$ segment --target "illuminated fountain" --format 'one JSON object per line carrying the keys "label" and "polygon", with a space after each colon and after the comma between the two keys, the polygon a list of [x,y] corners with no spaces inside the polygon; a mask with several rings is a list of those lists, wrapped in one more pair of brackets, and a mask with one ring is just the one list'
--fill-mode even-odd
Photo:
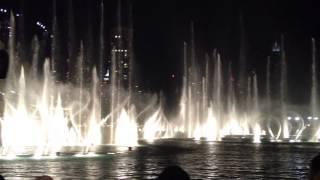
{"label": "illuminated fountain", "polygon": [[[270,70],[270,60],[268,58],[266,76],[266,92],[265,99],[261,100],[258,91],[258,76],[254,73],[248,76],[247,88],[245,92],[246,96],[244,99],[240,99],[235,92],[238,87],[235,87],[236,79],[234,79],[231,65],[229,65],[228,72],[224,73],[223,63],[219,54],[215,50],[211,56],[205,56],[205,61],[202,61],[196,58],[193,31],[193,26],[191,26],[191,46],[184,42],[184,49],[183,84],[180,101],[180,112],[177,117],[169,121],[156,115],[145,122],[145,134],[144,138],[154,142],[155,137],[162,138],[168,138],[167,134],[163,133],[160,137],[159,133],[170,126],[171,138],[189,139],[213,141],[240,142],[299,142],[304,141],[313,142],[317,142],[319,138],[319,128],[317,111],[318,107],[317,103],[318,99],[317,91],[315,39],[312,40],[313,51],[311,101],[311,107],[312,116],[306,117],[305,118],[298,113],[289,110],[287,90],[287,67],[283,35],[281,38],[281,45],[277,51],[279,52],[280,66],[279,81],[271,83],[278,84],[278,89],[279,97],[271,97],[271,93]],[[313,129],[308,136],[310,126]],[[205,62],[203,66],[200,62]]]}
{"label": "illuminated fountain", "polygon": [[[33,56],[31,66],[21,64],[19,50],[16,45],[15,18],[11,15],[9,46],[10,66],[6,83],[4,115],[1,119],[1,153],[5,156],[27,155],[38,156],[53,156],[64,154],[86,154],[92,152],[103,152],[111,147],[118,146],[127,147],[138,146],[139,141],[147,144],[161,140],[172,139],[180,141],[184,140],[238,142],[251,142],[258,143],[268,141],[300,141],[308,126],[313,126],[311,134],[306,141],[318,141],[320,134],[319,124],[311,120],[318,120],[318,109],[316,52],[315,39],[312,40],[312,64],[311,115],[307,121],[297,113],[292,117],[288,117],[289,110],[287,92],[287,68],[283,36],[281,42],[281,68],[279,78],[279,100],[275,101],[271,96],[271,87],[270,72],[270,58],[267,63],[266,86],[266,97],[264,102],[259,94],[258,77],[256,73],[252,73],[245,77],[244,94],[242,98],[238,98],[239,82],[235,79],[231,64],[223,61],[216,49],[211,55],[206,55],[203,62],[196,55],[193,27],[191,25],[191,44],[184,43],[183,82],[179,106],[179,112],[173,119],[167,119],[160,98],[160,103],[149,103],[143,108],[138,109],[132,86],[132,68],[126,88],[122,79],[122,67],[119,56],[113,46],[111,56],[110,83],[108,87],[110,109],[105,117],[101,117],[101,94],[102,90],[100,82],[104,48],[104,33],[103,4],[101,8],[99,69],[94,67],[87,69],[84,44],[80,43],[79,52],[75,51],[75,44],[71,38],[68,49],[69,59],[74,66],[69,61],[65,62],[69,68],[74,67],[73,72],[74,80],[67,73],[67,82],[63,83],[58,81],[59,71],[56,64],[60,61],[57,50],[60,46],[56,37],[58,31],[56,17],[53,18],[53,35],[51,47],[51,57],[44,61],[41,72],[39,66],[40,43],[36,37],[33,41]],[[118,21],[117,33],[122,34],[120,12],[118,12]],[[133,52],[132,41],[127,51]],[[132,39],[133,35],[131,31],[129,35]],[[132,57],[129,64],[133,65]],[[69,29],[74,29],[71,24]],[[137,120],[143,117],[142,121]]]}
{"label": "illuminated fountain", "polygon": [[[240,113],[238,109],[238,103],[235,94],[235,90],[234,86],[235,80],[232,74],[232,69],[230,64],[227,77],[224,80],[223,73],[223,69],[220,56],[215,50],[211,57],[206,56],[205,67],[201,67],[197,61],[193,35],[193,26],[191,26],[191,47],[184,43],[184,71],[182,93],[180,104],[180,112],[175,119],[168,122],[173,132],[171,137],[188,138],[193,138],[197,140],[211,140],[209,141],[228,140],[234,137],[246,138],[250,141],[260,142],[260,136],[265,135],[265,131],[261,129],[258,90],[257,76],[249,77],[247,103],[246,111]],[[165,128],[161,123],[163,123],[167,126],[164,120],[153,118],[145,123],[147,126],[154,127],[153,132],[149,130],[144,138],[155,137],[155,134]],[[223,83],[227,82],[226,87]],[[227,87],[226,91],[223,89]]]}
{"label": "illuminated fountain", "polygon": [[[138,137],[138,126],[136,122],[135,107],[129,102],[130,96],[127,92],[122,92],[121,85],[115,69],[113,69],[111,82],[112,92],[111,100],[112,108],[110,114],[101,119],[100,87],[100,83],[99,79],[100,73],[94,68],[88,71],[85,67],[84,52],[84,47],[81,42],[80,50],[74,63],[74,82],[63,83],[58,80],[59,72],[57,65],[61,59],[56,55],[59,44],[56,39],[57,31],[57,25],[55,15],[53,22],[53,35],[51,47],[52,54],[51,59],[46,59],[43,65],[43,69],[39,71],[39,64],[40,44],[36,37],[33,42],[33,58],[30,66],[22,64],[20,60],[19,48],[16,48],[16,37],[15,18],[11,14],[10,21],[10,31],[9,46],[10,62],[8,74],[6,81],[6,89],[4,93],[5,108],[3,117],[1,117],[1,154],[5,156],[53,156],[65,154],[74,154],[79,153],[86,154],[99,145],[103,145],[102,138],[102,132],[107,129],[110,133],[108,144],[120,146],[133,146],[137,145]],[[100,35],[103,36],[103,28]],[[115,55],[113,54],[113,58],[115,61]],[[69,62],[65,62],[68,67]],[[110,127],[108,130],[106,125]]]}

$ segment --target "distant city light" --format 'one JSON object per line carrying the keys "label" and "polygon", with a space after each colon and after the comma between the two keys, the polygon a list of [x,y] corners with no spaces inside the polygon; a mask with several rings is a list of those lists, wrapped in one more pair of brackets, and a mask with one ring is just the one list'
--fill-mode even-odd
{"label": "distant city light", "polygon": [[175,78],[175,74],[172,74],[171,77],[174,78]]}

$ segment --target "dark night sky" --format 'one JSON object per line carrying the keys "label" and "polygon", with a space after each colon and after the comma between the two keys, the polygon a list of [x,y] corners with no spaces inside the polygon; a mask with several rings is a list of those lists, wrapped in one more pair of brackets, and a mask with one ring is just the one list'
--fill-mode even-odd
{"label": "dark night sky", "polygon": [[[250,69],[255,69],[263,83],[266,60],[266,56],[270,55],[273,42],[279,39],[282,32],[285,36],[288,67],[289,87],[291,95],[299,97],[292,101],[299,101],[308,97],[308,93],[300,93],[308,90],[311,56],[311,36],[320,39],[320,2],[308,0],[249,0],[245,1],[233,0],[179,0],[133,0],[134,22],[135,35],[134,40],[136,59],[139,69],[141,79],[150,90],[164,89],[167,94],[171,94],[180,87],[183,41],[189,42],[190,38],[189,27],[192,20],[195,26],[195,34],[197,50],[199,57],[203,57],[203,52],[211,52],[213,48],[217,48],[222,55],[223,62],[232,61],[235,68],[239,57],[239,37],[240,33],[239,16],[242,12],[244,20],[247,45],[247,59]],[[35,0],[29,0],[22,3],[17,0],[1,0],[0,5],[16,9],[24,7],[27,24],[32,24],[38,19],[50,26],[52,11],[51,1]],[[83,39],[88,27],[88,21],[92,24],[94,34],[98,32],[99,14],[99,0],[86,0],[80,1],[74,0],[76,12],[77,30],[77,36]],[[114,27],[116,0],[105,0],[106,28]],[[57,0],[58,8],[59,24],[63,33],[66,29],[67,1]],[[28,36],[34,31],[29,25],[26,29]],[[177,79],[169,78],[172,73],[179,74]]]}

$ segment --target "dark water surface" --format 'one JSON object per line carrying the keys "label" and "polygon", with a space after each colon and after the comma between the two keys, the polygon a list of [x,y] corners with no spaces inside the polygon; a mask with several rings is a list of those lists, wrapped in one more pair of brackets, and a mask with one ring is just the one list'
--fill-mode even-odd
{"label": "dark water surface", "polygon": [[161,172],[164,167],[175,164],[179,165],[187,171],[193,179],[306,179],[308,174],[309,162],[320,151],[320,145],[314,144],[248,144],[226,143],[217,143],[213,144],[199,144],[194,150],[162,149],[147,147],[141,147],[134,151],[125,153],[83,158],[77,157],[62,157],[54,159],[40,159],[24,158],[12,160],[0,160],[0,173],[7,179],[32,179],[36,176],[46,174],[51,176],[55,179],[153,179]]}

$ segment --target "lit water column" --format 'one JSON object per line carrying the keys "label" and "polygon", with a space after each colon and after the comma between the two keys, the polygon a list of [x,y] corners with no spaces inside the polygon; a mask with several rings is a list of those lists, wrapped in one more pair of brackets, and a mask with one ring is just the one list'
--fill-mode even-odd
{"label": "lit water column", "polygon": [[287,119],[287,107],[286,103],[287,99],[287,70],[286,57],[284,45],[284,37],[282,34],[281,39],[281,68],[280,87],[280,100],[281,114],[282,128],[283,138],[289,138],[290,136]]}
{"label": "lit water column", "polygon": [[[102,99],[102,94],[104,94],[105,89],[102,88],[103,84],[101,83],[103,82],[104,70],[106,68],[104,64],[105,58],[105,50],[104,31],[104,6],[103,1],[101,1],[100,10],[100,29],[99,44],[100,48],[99,53],[99,78],[98,85],[99,83],[98,90],[99,107],[100,111],[96,113],[100,113],[100,117],[99,121],[101,119],[101,115],[103,114],[102,110],[102,106],[103,102],[102,103],[103,97]],[[101,142],[104,142],[104,138],[105,134],[102,134],[102,137]],[[102,126],[101,128],[100,126],[100,131],[103,132],[105,132],[102,130],[106,129]]]}
{"label": "lit water column", "polygon": [[[312,60],[311,73],[312,79],[311,91],[310,108],[311,114],[313,117],[317,117],[318,115],[318,83],[317,72],[316,53],[317,53],[316,48],[316,43],[314,38],[312,38]],[[312,140],[317,141],[320,137],[320,129],[319,127],[316,131],[314,136],[313,135]]]}
{"label": "lit water column", "polygon": [[270,58],[269,56],[267,60],[266,75],[266,106],[267,110],[266,111],[267,122],[268,124],[271,119],[271,114],[270,116],[271,110],[271,92],[270,87],[271,89],[270,84]]}
{"label": "lit water column", "polygon": [[[213,56],[215,59],[214,77],[213,94],[212,102],[213,106],[212,111],[214,111],[215,117],[215,124],[214,122],[215,127],[214,128],[218,131],[220,131],[223,122],[222,111],[223,110],[222,95],[223,84],[222,77],[222,68],[220,56],[216,51],[214,51]],[[219,140],[223,137],[220,136],[222,136],[221,132],[214,132],[218,135],[216,136],[217,140]]]}
{"label": "lit water column", "polygon": [[254,115],[254,121],[255,121],[253,129],[254,129],[254,142],[256,143],[260,143],[261,130],[260,113],[259,102],[258,87],[258,83],[257,76],[258,75],[254,74],[253,79],[253,101],[254,109],[253,107]]}
{"label": "lit water column", "polygon": [[53,11],[52,28],[52,34],[51,39],[52,37],[51,46],[51,71],[53,75],[53,78],[56,78],[57,58],[58,53],[57,49],[58,44],[57,39],[58,41],[58,26],[57,22],[56,7],[56,0],[53,0]]}
{"label": "lit water column", "polygon": [[68,3],[68,28],[67,32],[68,38],[68,60],[67,64],[68,68],[66,76],[68,81],[72,80],[75,81],[75,70],[73,67],[76,65],[77,59],[76,40],[75,23],[74,17],[73,0],[69,0]]}
{"label": "lit water column", "polygon": [[182,119],[182,124],[183,132],[187,134],[188,130],[188,106],[188,94],[189,90],[188,85],[188,72],[187,55],[187,44],[188,43],[184,42],[184,60],[183,79],[182,94],[181,101]]}
{"label": "lit water column", "polygon": [[80,137],[82,137],[82,124],[83,104],[83,91],[84,71],[83,73],[84,69],[84,50],[83,43],[81,42],[79,55],[78,59],[77,70],[77,83],[79,86],[79,110],[78,121],[77,123],[79,127],[76,128],[78,128],[80,132],[79,132]]}
{"label": "lit water column", "polygon": [[[6,83],[6,92],[10,92],[11,90],[15,90],[17,87],[17,76],[18,76],[16,72],[19,72],[17,59],[16,56],[16,24],[14,15],[11,12],[10,19],[9,40],[9,50],[8,48],[9,54],[9,67],[7,75]],[[8,93],[6,93],[6,98],[8,98]]]}
{"label": "lit water column", "polygon": [[135,67],[135,59],[133,41],[134,41],[134,37],[133,18],[133,7],[131,0],[129,3],[129,22],[128,43],[129,64],[129,75],[128,94],[129,98],[128,103],[129,107],[132,103],[132,100],[133,88],[135,81],[135,71],[134,73]]}
{"label": "lit water column", "polygon": [[32,62],[30,75],[32,80],[37,80],[38,78],[38,73],[39,57],[39,52],[40,48],[39,41],[37,37],[38,36],[35,36],[32,41]]}
{"label": "lit water column", "polygon": [[316,50],[315,40],[316,39],[312,38],[312,79],[311,96],[311,112],[312,116],[317,116],[318,110],[318,85],[317,80],[318,82],[317,74],[316,54],[317,53]]}

